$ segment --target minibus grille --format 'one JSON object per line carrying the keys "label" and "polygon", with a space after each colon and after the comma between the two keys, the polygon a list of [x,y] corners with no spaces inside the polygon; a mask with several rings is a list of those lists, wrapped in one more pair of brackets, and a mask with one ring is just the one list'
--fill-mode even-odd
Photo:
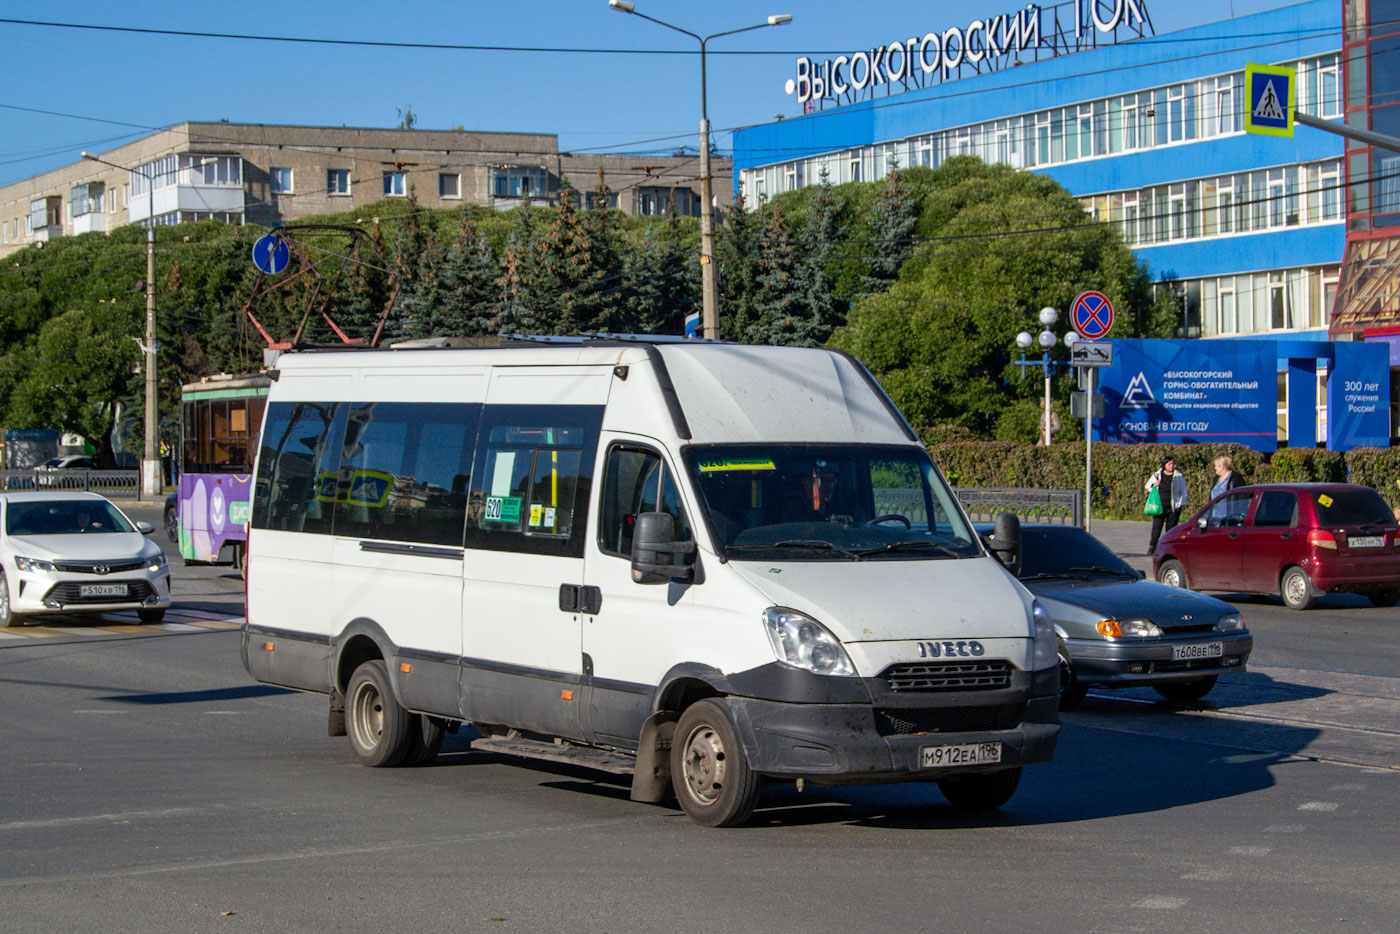
{"label": "minibus grille", "polygon": [[889,666],[882,675],[892,693],[939,692],[1004,689],[1010,686],[1012,666],[1007,660],[959,661],[904,663]]}
{"label": "minibus grille", "polygon": [[1025,703],[971,707],[903,708],[877,708],[875,712],[877,732],[882,736],[905,735],[927,733],[953,733],[1004,730],[1016,727],[1021,721],[1024,711]]}

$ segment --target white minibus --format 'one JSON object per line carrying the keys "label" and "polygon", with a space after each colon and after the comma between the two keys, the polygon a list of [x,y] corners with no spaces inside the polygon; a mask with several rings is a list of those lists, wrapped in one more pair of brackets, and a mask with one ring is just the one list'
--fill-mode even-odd
{"label": "white minibus", "polygon": [[832,350],[616,338],[512,340],[492,348],[405,347],[284,353],[273,370],[256,468],[248,549],[244,664],[260,682],[327,694],[330,735],[347,735],[353,754],[370,767],[428,763],[447,732],[471,723],[473,748],[562,761],[629,776],[633,800],[677,800],[690,819],[714,827],[747,820],[766,780],[813,784],[934,781],[952,804],[973,810],[1000,807],[1015,791],[1023,766],[1050,759],[1059,728],[1057,652],[1050,620],[976,533],[917,436],[863,366]]}

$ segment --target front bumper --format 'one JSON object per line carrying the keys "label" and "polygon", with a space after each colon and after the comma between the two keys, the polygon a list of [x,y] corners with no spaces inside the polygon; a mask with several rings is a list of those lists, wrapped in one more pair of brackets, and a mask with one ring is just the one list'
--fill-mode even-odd
{"label": "front bumper", "polygon": [[[25,615],[101,612],[169,607],[171,603],[170,574],[166,571],[135,576],[108,577],[58,572],[42,574],[19,572],[11,586],[10,601],[13,612]],[[83,587],[91,585],[117,585],[125,587],[126,594],[84,595]]]}
{"label": "front bumper", "polygon": [[[1088,684],[1110,687],[1129,687],[1196,680],[1202,677],[1244,670],[1253,645],[1252,635],[1246,631],[1234,633],[1202,634],[1189,639],[1107,640],[1065,639],[1077,680]],[[1222,657],[1172,660],[1172,645],[1197,644],[1223,642]]]}
{"label": "front bumper", "polygon": [[[1025,679],[1028,683],[1014,690],[925,696],[918,701],[900,697],[899,705],[885,706],[889,698],[877,698],[875,703],[795,703],[739,696],[727,697],[751,768],[768,776],[810,781],[814,784],[855,784],[939,780],[956,774],[1003,769],[1050,761],[1058,734],[1058,672],[1051,669]],[[922,768],[921,749],[926,746],[971,744],[1001,742],[1001,761],[988,765]]]}

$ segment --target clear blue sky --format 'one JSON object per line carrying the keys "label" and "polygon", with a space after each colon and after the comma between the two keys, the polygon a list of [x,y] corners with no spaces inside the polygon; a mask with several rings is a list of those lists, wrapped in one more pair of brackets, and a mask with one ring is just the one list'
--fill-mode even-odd
{"label": "clear blue sky", "polygon": [[[699,66],[697,56],[393,49],[125,33],[0,23],[7,75],[0,89],[0,185],[76,161],[80,149],[99,151],[184,120],[395,127],[398,108],[411,107],[421,127],[558,133],[563,150],[655,151],[694,142],[699,113]],[[606,0],[371,0],[287,0],[271,3],[191,3],[186,0],[45,0],[37,2],[0,1],[0,19],[294,37],[423,43],[654,50],[695,50],[694,40],[607,7]],[[709,113],[721,149],[729,146],[728,128],[798,113],[797,103],[783,91],[798,55],[863,49],[1019,9],[1022,0],[984,0],[977,4],[907,0],[637,0],[638,10],[702,35],[763,22],[769,13],[791,13],[793,24],[715,40],[709,48]],[[1158,34],[1287,5],[1279,0],[1143,0]],[[721,50],[776,50],[780,55],[716,56]]]}

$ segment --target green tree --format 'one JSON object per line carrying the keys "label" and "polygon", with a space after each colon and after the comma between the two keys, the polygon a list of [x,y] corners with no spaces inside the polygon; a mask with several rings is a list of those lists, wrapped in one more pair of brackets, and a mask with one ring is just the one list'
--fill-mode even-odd
{"label": "green tree", "polygon": [[[846,326],[833,337],[832,344],[855,354],[868,365],[915,425],[962,425],[987,438],[993,435],[1005,409],[1016,399],[1034,400],[1044,383],[1014,366],[1014,335],[1021,330],[1037,331],[1037,310],[1048,305],[1067,313],[1074,296],[1088,289],[1102,290],[1131,321],[1154,304],[1148,277],[1111,225],[1092,225],[1078,200],[1047,177],[986,164],[973,157],[956,157],[937,170],[937,183],[925,199],[924,218],[933,220],[929,241],[918,245],[892,286],[853,305]],[[1073,380],[1066,373],[1056,379],[1056,395],[1063,401]]]}
{"label": "green tree", "polygon": [[478,232],[470,209],[462,208],[456,236],[437,270],[434,286],[435,304],[431,311],[432,331],[437,335],[465,337],[496,334],[499,268],[484,235]]}
{"label": "green tree", "polygon": [[758,291],[755,300],[756,319],[742,337],[747,343],[770,344],[795,344],[804,342],[806,310],[796,296],[795,283],[797,260],[791,236],[784,219],[782,207],[776,204],[763,209],[764,222],[758,245],[757,276]]}
{"label": "green tree", "polygon": [[871,213],[869,255],[868,259],[869,271],[864,281],[867,292],[881,291],[897,278],[902,267],[914,248],[912,238],[918,219],[918,205],[912,191],[905,183],[896,162],[880,188]]}
{"label": "green tree", "polygon": [[500,297],[498,326],[503,333],[539,334],[542,322],[536,306],[539,293],[534,266],[536,228],[531,215],[531,209],[528,204],[510,210],[511,224],[501,266],[501,274],[497,281]]}
{"label": "green tree", "polygon": [[800,310],[787,342],[804,346],[819,346],[827,342],[835,328],[844,322],[845,303],[835,296],[831,277],[828,271],[836,245],[838,214],[827,172],[823,168],[819,183],[809,200],[807,214],[800,241],[802,254],[794,269],[794,291]]}
{"label": "green tree", "polygon": [[759,261],[762,224],[760,216],[746,209],[741,195],[727,213],[716,237],[716,253],[719,267],[720,331],[724,340],[749,341],[749,333],[759,316],[757,301],[759,293]]}

